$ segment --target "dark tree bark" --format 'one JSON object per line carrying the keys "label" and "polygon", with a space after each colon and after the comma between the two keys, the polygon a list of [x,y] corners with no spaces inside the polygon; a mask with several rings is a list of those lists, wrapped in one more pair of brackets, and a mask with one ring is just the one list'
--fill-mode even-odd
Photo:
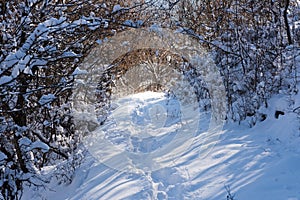
{"label": "dark tree bark", "polygon": [[289,46],[290,45],[293,43],[292,39],[291,32],[288,20],[288,10],[290,2],[290,0],[285,0],[284,10],[283,14],[284,20],[286,31],[288,42]]}

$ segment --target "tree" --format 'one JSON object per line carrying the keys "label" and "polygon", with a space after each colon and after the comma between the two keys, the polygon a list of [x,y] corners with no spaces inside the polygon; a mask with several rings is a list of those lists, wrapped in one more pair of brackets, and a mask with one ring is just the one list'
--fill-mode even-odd
{"label": "tree", "polygon": [[[139,15],[136,11],[144,9],[145,2],[123,1],[105,1],[97,0],[87,1],[31,0],[23,1],[16,0],[12,1],[0,1],[0,39],[1,43],[0,54],[0,88],[1,92],[0,99],[0,165],[0,185],[3,198],[8,199],[16,199],[20,197],[24,183],[37,186],[42,186],[45,180],[38,175],[41,168],[48,165],[57,165],[58,160],[67,160],[68,165],[73,165],[79,155],[81,135],[77,135],[74,131],[74,125],[72,119],[71,97],[74,78],[78,74],[76,68],[92,47],[97,44],[96,41],[106,37],[131,26],[136,26]],[[70,182],[72,173],[61,173]],[[134,23],[129,25],[128,18]]]}
{"label": "tree", "polygon": [[237,121],[241,121],[248,117],[252,118],[251,126],[258,120],[264,120],[263,114],[258,111],[261,107],[268,107],[267,99],[273,94],[286,87],[282,81],[287,76],[283,66],[284,61],[282,60],[286,46],[292,43],[292,35],[290,30],[291,24],[289,21],[288,11],[295,8],[295,4],[289,1],[264,1],[256,2],[251,0],[213,1],[186,1],[184,0],[179,2],[174,19],[175,18],[186,33],[198,38],[203,45],[213,52],[217,64],[224,77],[224,82],[227,90],[228,106],[229,109],[228,118]]}

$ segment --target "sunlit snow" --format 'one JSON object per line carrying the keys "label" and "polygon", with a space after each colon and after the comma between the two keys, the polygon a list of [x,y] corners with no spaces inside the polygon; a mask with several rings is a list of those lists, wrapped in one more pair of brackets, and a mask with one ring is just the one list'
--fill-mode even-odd
{"label": "sunlit snow", "polygon": [[[227,124],[224,128],[224,133],[210,151],[204,156],[200,153],[210,145],[203,142],[203,137],[208,129],[209,116],[203,113],[203,123],[206,119],[206,126],[200,126],[199,133],[189,138],[192,142],[184,142],[178,145],[177,152],[181,153],[179,158],[175,159],[171,149],[160,152],[160,146],[175,142],[172,133],[178,128],[180,120],[179,112],[175,112],[171,121],[163,124],[158,120],[151,121],[149,117],[153,109],[154,117],[159,117],[166,122],[168,121],[168,115],[165,95],[161,93],[154,93],[146,92],[119,99],[117,107],[120,109],[111,116],[118,121],[102,127],[102,138],[93,141],[97,144],[92,149],[70,185],[62,186],[53,181],[47,192],[27,192],[24,199],[67,199],[71,200],[128,199],[134,200],[139,199],[174,199],[178,200],[185,199],[193,200],[210,199],[215,200],[226,199],[227,193],[224,186],[229,186],[236,199],[245,200],[262,199],[283,200],[300,200],[300,162],[298,145],[300,141],[299,132],[297,128],[298,122],[295,117],[296,113],[288,113],[279,120],[273,117],[275,105],[282,101],[282,96],[272,98],[270,108],[265,111],[269,118],[250,129],[246,124]],[[92,151],[97,149],[106,154],[108,160],[95,157]],[[180,109],[178,102],[173,103],[171,109]],[[132,128],[136,128],[136,132],[132,135]],[[143,129],[148,134],[142,133]]]}

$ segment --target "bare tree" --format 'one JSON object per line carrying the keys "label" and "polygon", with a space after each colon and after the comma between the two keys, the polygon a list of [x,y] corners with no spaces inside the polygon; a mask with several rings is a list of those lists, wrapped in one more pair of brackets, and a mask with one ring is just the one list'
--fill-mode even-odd
{"label": "bare tree", "polygon": [[[93,46],[97,44],[96,41],[112,35],[129,27],[143,26],[144,22],[138,23],[139,18],[142,22],[143,12],[148,5],[142,1],[104,1],[100,0],[86,1],[67,0],[63,1],[52,0],[48,1],[40,0],[34,0],[16,1],[0,1],[0,39],[1,43],[0,50],[0,126],[0,185],[2,196],[6,199],[18,199],[21,195],[24,183],[39,186],[43,186],[43,177],[38,176],[38,171],[43,167],[50,164],[54,164],[59,160],[70,160],[71,164],[76,162],[77,154],[81,136],[75,134],[72,120],[70,99],[72,93],[73,81],[76,76],[76,68]],[[71,182],[71,175],[66,174],[67,180]],[[70,172],[70,168],[64,172]]]}

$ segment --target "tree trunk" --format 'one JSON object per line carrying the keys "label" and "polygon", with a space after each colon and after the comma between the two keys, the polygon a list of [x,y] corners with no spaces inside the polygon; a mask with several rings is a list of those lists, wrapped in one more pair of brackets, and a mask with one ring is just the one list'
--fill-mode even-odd
{"label": "tree trunk", "polygon": [[288,42],[289,46],[290,45],[293,43],[292,40],[291,32],[288,20],[288,7],[289,9],[290,0],[285,0],[285,5],[283,14],[284,20],[286,31]]}

